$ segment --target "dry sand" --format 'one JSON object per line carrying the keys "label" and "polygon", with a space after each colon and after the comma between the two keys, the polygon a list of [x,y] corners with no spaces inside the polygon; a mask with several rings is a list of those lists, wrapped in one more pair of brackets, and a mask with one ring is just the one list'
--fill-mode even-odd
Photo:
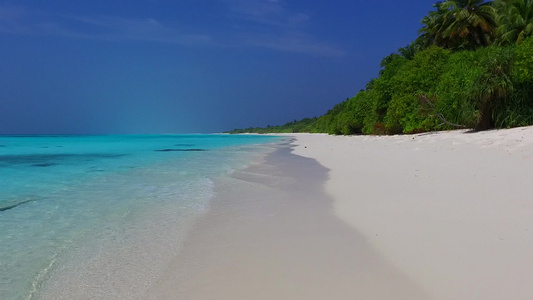
{"label": "dry sand", "polygon": [[168,271],[150,291],[149,299],[420,299],[533,299],[533,186],[531,182],[533,162],[533,127],[473,133],[457,131],[408,136],[376,137],[361,136],[341,137],[303,134],[291,135],[291,145],[281,145],[261,162],[218,182],[210,211],[196,224],[181,253],[169,267]]}
{"label": "dry sand", "polygon": [[330,170],[325,192],[335,200],[334,205],[337,216],[356,229],[397,268],[406,274],[432,299],[533,299],[533,126],[513,129],[472,133],[456,131],[408,136],[378,137],[338,137],[322,135],[298,135],[296,154],[315,159]]}

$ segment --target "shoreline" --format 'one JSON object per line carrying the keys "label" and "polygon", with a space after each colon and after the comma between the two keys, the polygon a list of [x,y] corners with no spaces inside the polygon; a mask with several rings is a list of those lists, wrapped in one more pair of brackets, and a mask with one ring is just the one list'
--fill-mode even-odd
{"label": "shoreline", "polygon": [[529,258],[533,252],[533,202],[531,198],[533,187],[529,182],[533,157],[533,126],[514,129],[469,133],[463,130],[400,136],[332,136],[320,134],[283,134],[292,139],[289,144],[281,145],[264,159],[218,182],[210,210],[195,225],[181,252],[169,267],[167,272],[149,292],[147,299],[464,299],[531,299],[533,295],[529,280],[533,274],[533,261]]}
{"label": "shoreline", "polygon": [[[71,230],[70,239],[56,239],[63,242],[61,247],[40,247],[44,263],[33,263],[37,272],[25,272],[28,284],[20,288],[2,289],[3,299],[143,299],[148,288],[161,276],[168,264],[179,252],[192,226],[198,217],[205,213],[213,196],[214,182],[218,177],[224,176],[236,169],[240,169],[269,149],[260,142],[276,140],[270,137],[257,139],[249,137],[232,138],[216,150],[208,152],[161,154],[164,159],[157,163],[144,164],[127,163],[133,167],[113,169],[92,181],[80,181],[80,185],[71,187],[65,197],[55,196],[59,200],[66,199],[66,203],[95,204],[86,209],[78,209],[80,205],[60,205],[53,207],[63,213],[45,214],[45,220],[33,217],[35,224],[47,225],[51,233],[66,228]],[[79,216],[78,228],[60,221],[63,216]],[[202,136],[196,144],[217,145],[212,139]],[[31,262],[31,252],[13,251],[20,252],[21,261]],[[45,203],[55,203],[51,200],[36,203],[37,207],[46,208]],[[189,147],[190,139],[174,146]],[[24,213],[28,205],[9,213]],[[155,147],[151,138],[149,148],[162,149],[166,147]],[[6,294],[12,291],[21,295],[12,296]],[[18,262],[13,258],[11,265],[16,266]],[[34,210],[39,217],[42,210]],[[50,226],[51,221],[59,226]],[[178,143],[173,140],[171,145]]]}
{"label": "shoreline", "polygon": [[361,234],[333,215],[333,199],[324,193],[324,184],[328,179],[329,170],[318,164],[315,160],[292,154],[293,145],[287,143],[279,145],[261,161],[220,180],[216,183],[216,195],[208,212],[198,220],[184,244],[182,251],[170,265],[166,273],[148,293],[147,299],[392,299],[428,299],[422,290],[371,246]]}

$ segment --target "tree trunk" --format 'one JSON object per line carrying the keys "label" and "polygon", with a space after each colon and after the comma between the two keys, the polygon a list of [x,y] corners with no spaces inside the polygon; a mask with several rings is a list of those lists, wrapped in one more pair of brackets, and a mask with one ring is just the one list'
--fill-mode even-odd
{"label": "tree trunk", "polygon": [[491,129],[494,127],[494,123],[495,123],[492,116],[493,114],[492,104],[488,103],[483,107],[483,109],[481,112],[481,118],[477,125],[475,126],[475,130],[480,131],[484,130]]}

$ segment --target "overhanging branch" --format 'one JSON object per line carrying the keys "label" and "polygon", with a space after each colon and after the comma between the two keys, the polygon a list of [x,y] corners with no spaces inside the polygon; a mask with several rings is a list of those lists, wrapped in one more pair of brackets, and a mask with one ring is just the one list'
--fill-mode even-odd
{"label": "overhanging branch", "polygon": [[418,97],[419,101],[422,101],[427,104],[439,119],[445,124],[455,127],[460,128],[467,128],[467,126],[458,124],[452,123],[446,120],[444,116],[441,113],[437,112],[435,107],[433,103],[430,98],[425,95],[421,94],[419,94]]}

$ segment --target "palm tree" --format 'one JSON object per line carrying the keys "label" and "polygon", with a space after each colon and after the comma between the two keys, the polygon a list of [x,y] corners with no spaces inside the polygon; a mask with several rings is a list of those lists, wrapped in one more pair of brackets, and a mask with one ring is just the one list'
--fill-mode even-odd
{"label": "palm tree", "polygon": [[525,39],[533,34],[533,0],[499,0],[494,3],[499,15],[497,19],[499,26],[497,30],[498,44],[504,44],[514,43],[518,44],[522,43]]}
{"label": "palm tree", "polygon": [[405,58],[409,60],[412,60],[417,53],[423,50],[423,48],[419,40],[417,39],[406,46],[398,49],[398,53]]}
{"label": "palm tree", "polygon": [[421,20],[423,27],[419,31],[419,36],[417,39],[417,43],[422,45],[423,48],[427,48],[432,45],[443,46],[445,43],[445,39],[442,34],[443,29],[447,27],[444,22],[445,22],[444,18],[447,11],[441,7],[442,2],[440,1],[433,5],[436,10],[431,12]]}
{"label": "palm tree", "polygon": [[473,49],[489,45],[493,42],[497,26],[496,19],[496,11],[491,1],[485,2],[482,0],[457,0],[455,1],[449,0],[440,3],[440,9],[446,11],[442,23],[444,27],[441,31],[441,35],[448,39],[446,47],[453,49]]}

